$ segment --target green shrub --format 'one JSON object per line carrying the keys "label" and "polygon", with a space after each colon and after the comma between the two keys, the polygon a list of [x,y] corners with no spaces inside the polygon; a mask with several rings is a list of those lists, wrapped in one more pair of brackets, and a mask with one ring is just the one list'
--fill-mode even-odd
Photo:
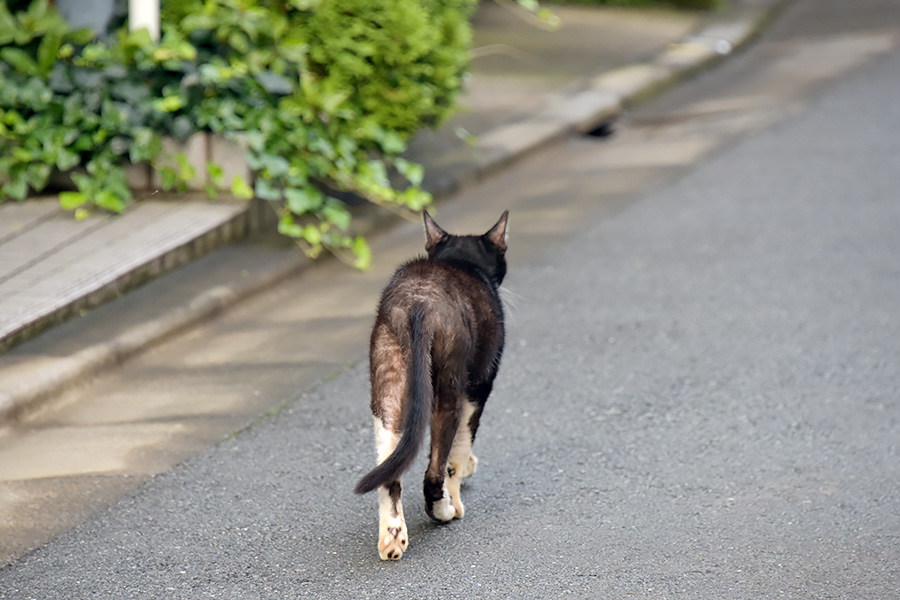
{"label": "green shrub", "polygon": [[[2,197],[18,199],[45,188],[52,170],[71,171],[77,191],[60,193],[61,204],[82,214],[93,206],[120,212],[131,198],[122,167],[129,162],[149,161],[160,168],[165,187],[176,186],[194,175],[182,157],[175,169],[161,163],[161,134],[183,139],[200,130],[240,139],[248,147],[248,161],[255,174],[254,190],[237,177],[230,185],[236,196],[254,195],[275,202],[281,212],[279,231],[298,239],[313,256],[324,247],[352,249],[357,265],[364,268],[369,258],[366,243],[345,234],[351,218],[346,206],[328,194],[329,188],[354,192],[380,205],[422,209],[431,199],[421,188],[422,168],[399,157],[409,137],[422,127],[438,124],[450,114],[467,64],[470,32],[468,21],[475,0],[341,0],[191,0],[163,1],[162,40],[153,43],[145,31],[116,31],[108,43],[90,39],[86,31],[70,31],[46,0],[33,1],[26,12],[12,13],[0,0],[0,65],[0,180]],[[222,177],[220,168],[209,165],[212,180]]]}

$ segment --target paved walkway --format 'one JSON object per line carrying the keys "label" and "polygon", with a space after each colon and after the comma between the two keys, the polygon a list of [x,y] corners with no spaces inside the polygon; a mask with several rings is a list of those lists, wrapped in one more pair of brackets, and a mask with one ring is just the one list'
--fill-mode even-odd
{"label": "paved walkway", "polygon": [[59,208],[56,199],[42,198],[20,203],[0,203],[0,351],[16,343],[145,281],[202,254],[210,248],[241,235],[246,231],[245,204],[178,201],[142,201],[122,216],[98,213],[79,223]]}
{"label": "paved walkway", "polygon": [[[578,7],[556,7],[564,25],[556,32],[538,30],[500,4],[486,3],[475,18],[476,50],[461,113],[439,131],[423,133],[410,143],[410,157],[426,165],[426,188],[443,197],[521,157],[540,146],[614,118],[624,107],[714,62],[748,40],[784,0],[733,0],[728,10],[711,16],[694,13]],[[9,349],[53,326],[132,289],[150,279],[242,237],[253,228],[254,212],[244,203],[199,201],[176,196],[138,203],[123,216],[96,215],[77,223],[46,198],[0,205],[0,354],[0,390],[0,426],[18,419],[29,402],[52,395],[81,374],[107,365],[209,314],[297,268],[296,262],[251,272],[247,276],[185,302],[182,315],[157,315],[138,335],[101,341],[62,357],[41,356],[39,365],[30,352],[8,353]],[[461,127],[479,137],[473,145],[457,135]]]}

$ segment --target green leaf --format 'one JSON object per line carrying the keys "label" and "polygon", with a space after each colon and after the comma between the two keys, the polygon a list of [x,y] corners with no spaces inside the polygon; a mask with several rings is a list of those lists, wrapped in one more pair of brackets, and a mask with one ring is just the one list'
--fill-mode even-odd
{"label": "green leaf", "polygon": [[210,15],[201,13],[187,15],[181,22],[181,26],[188,32],[198,29],[213,29],[219,24],[214,17]]}
{"label": "green leaf", "polygon": [[268,180],[260,178],[255,181],[255,195],[259,198],[271,201],[280,201],[282,198],[282,191],[276,187]]}
{"label": "green leaf", "polygon": [[381,146],[384,152],[388,154],[398,154],[406,150],[406,144],[401,136],[396,131],[386,131],[381,140]]}
{"label": "green leaf", "polygon": [[188,181],[194,178],[196,174],[196,169],[189,161],[184,152],[180,152],[175,156],[178,164],[178,178],[183,181]]}
{"label": "green leaf", "polygon": [[179,96],[168,96],[161,98],[154,101],[154,107],[161,112],[174,112],[182,108],[184,104],[183,99]]}
{"label": "green leaf", "polygon": [[243,199],[250,199],[254,197],[254,192],[243,178],[239,175],[235,175],[232,181],[231,188],[231,192],[236,198]]}
{"label": "green leaf", "polygon": [[18,28],[18,22],[9,11],[7,7],[7,3],[5,1],[0,3],[0,44],[10,44],[15,38],[15,33]]}
{"label": "green leaf", "polygon": [[256,79],[266,92],[275,95],[287,95],[292,93],[297,85],[286,78],[270,71],[263,71],[255,75]]}
{"label": "green leaf", "polygon": [[423,166],[399,157],[394,160],[394,164],[400,174],[404,176],[413,186],[417,186],[421,185],[424,175],[424,170]]}
{"label": "green leaf", "polygon": [[315,248],[321,245],[322,241],[322,235],[320,230],[318,227],[311,225],[307,225],[302,228],[300,237],[303,239]]}
{"label": "green leaf", "polygon": [[111,95],[134,106],[138,105],[146,99],[150,94],[150,90],[146,82],[124,79],[115,83],[110,90]]}
{"label": "green leaf", "polygon": [[322,95],[321,100],[322,107],[327,113],[331,114],[335,113],[338,108],[349,96],[350,92],[344,90],[339,92],[330,92]]}
{"label": "green leaf", "polygon": [[162,167],[158,172],[160,176],[163,189],[169,190],[175,187],[178,182],[178,174],[172,167]]}
{"label": "green leaf", "polygon": [[126,199],[108,190],[103,190],[98,193],[94,199],[95,204],[100,207],[115,213],[121,213],[125,207]]}
{"label": "green leaf", "polygon": [[73,210],[81,206],[87,202],[87,196],[84,192],[66,191],[59,194],[59,200],[61,208],[68,211]]}
{"label": "green leaf", "polygon": [[50,72],[56,60],[62,41],[62,35],[57,33],[48,33],[41,41],[38,47],[37,54],[37,68],[40,75],[46,77]]}
{"label": "green leaf", "polygon": [[345,207],[345,206],[337,201],[329,199],[321,211],[326,220],[344,232],[349,227],[351,219],[351,213]]}
{"label": "green leaf", "polygon": [[66,33],[66,39],[77,45],[82,46],[94,39],[95,34],[91,28],[85,27],[76,30],[72,30]]}
{"label": "green leaf", "polygon": [[414,211],[418,212],[427,207],[432,202],[432,198],[431,194],[417,187],[411,187],[406,189],[403,193],[399,195],[398,200],[401,204]]}
{"label": "green leaf", "polygon": [[28,166],[23,175],[23,178],[29,188],[38,191],[43,190],[47,183],[52,169],[51,165],[39,162],[34,162]]}
{"label": "green leaf", "polygon": [[268,177],[278,177],[287,174],[290,164],[284,157],[272,154],[266,154],[258,157],[260,168],[265,171]]}
{"label": "green leaf", "polygon": [[60,148],[59,152],[56,156],[56,168],[63,172],[65,172],[75,167],[80,161],[78,154],[66,148]]}
{"label": "green leaf", "polygon": [[17,200],[24,200],[28,192],[28,187],[23,177],[17,180],[3,186],[4,195],[5,194]]}
{"label": "green leaf", "polygon": [[323,194],[317,188],[310,186],[303,188],[285,188],[284,194],[289,210],[294,214],[299,215],[317,210],[323,204]]}
{"label": "green leaf", "polygon": [[211,181],[216,185],[220,185],[224,177],[224,173],[222,168],[218,165],[211,162],[207,162],[207,173]]}
{"label": "green leaf", "polygon": [[362,271],[368,271],[371,267],[372,254],[370,248],[366,241],[363,237],[359,236],[353,242],[351,249],[355,257],[354,263],[354,267]]}
{"label": "green leaf", "polygon": [[287,213],[281,215],[278,225],[278,231],[283,235],[294,238],[299,238],[302,234],[302,227],[296,223],[292,215]]}
{"label": "green leaf", "polygon": [[0,60],[4,61],[21,73],[28,75],[40,75],[40,71],[38,65],[32,57],[24,51],[16,47],[5,47],[0,50]]}
{"label": "green leaf", "polygon": [[80,191],[85,192],[89,190],[93,187],[94,179],[89,175],[82,173],[72,173],[71,177],[76,186]]}

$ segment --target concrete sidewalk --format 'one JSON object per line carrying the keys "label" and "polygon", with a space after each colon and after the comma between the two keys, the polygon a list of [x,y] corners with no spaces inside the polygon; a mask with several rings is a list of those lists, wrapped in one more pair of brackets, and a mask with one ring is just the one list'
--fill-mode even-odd
{"label": "concrete sidewalk", "polygon": [[[298,252],[286,252],[267,243],[232,246],[215,253],[228,259],[204,263],[202,257],[217,247],[233,243],[256,229],[258,210],[244,204],[190,200],[180,197],[140,203],[123,217],[94,216],[85,223],[75,223],[48,199],[0,205],[0,351],[16,345],[0,357],[0,426],[12,425],[71,385],[303,269],[309,262]],[[499,4],[485,4],[476,18],[476,54],[461,113],[438,132],[425,132],[410,143],[409,156],[426,165],[426,186],[441,199],[549,143],[613,120],[628,106],[712,64],[747,42],[786,0],[733,0],[727,9],[714,15],[601,8],[556,7],[564,25],[557,33],[537,30]],[[179,279],[138,315],[112,307],[100,319],[88,310],[184,263],[191,263]],[[367,220],[362,224],[370,231],[385,224],[386,220]],[[472,144],[459,134],[461,128],[478,138]]]}

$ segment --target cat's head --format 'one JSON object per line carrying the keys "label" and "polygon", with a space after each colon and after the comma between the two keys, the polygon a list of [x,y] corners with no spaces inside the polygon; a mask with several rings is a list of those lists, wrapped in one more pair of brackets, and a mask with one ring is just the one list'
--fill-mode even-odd
{"label": "cat's head", "polygon": [[504,212],[496,224],[483,235],[466,235],[460,236],[447,233],[436,223],[426,211],[424,215],[426,238],[425,248],[430,259],[440,261],[452,261],[469,263],[479,268],[498,286],[502,283],[506,273],[507,225],[508,211]]}

